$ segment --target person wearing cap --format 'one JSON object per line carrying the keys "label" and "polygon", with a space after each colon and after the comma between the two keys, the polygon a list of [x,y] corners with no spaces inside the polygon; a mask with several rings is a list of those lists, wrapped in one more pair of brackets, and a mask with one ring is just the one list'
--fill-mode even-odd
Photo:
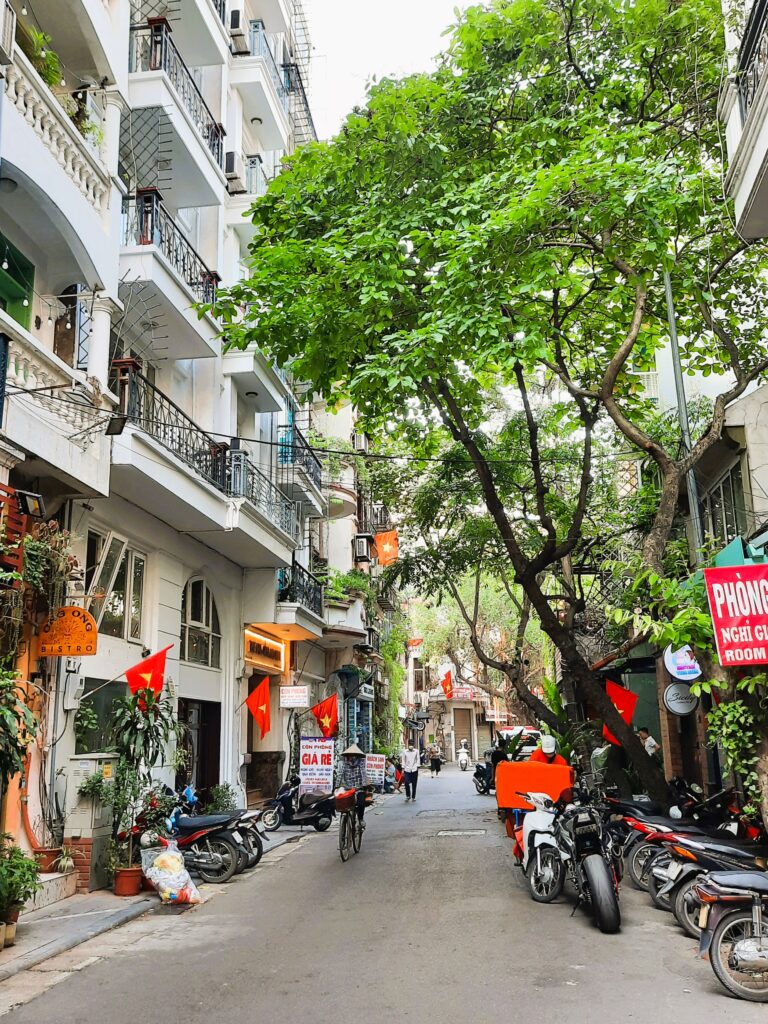
{"label": "person wearing cap", "polygon": [[340,784],[345,789],[356,789],[356,807],[359,820],[363,823],[365,807],[365,787],[367,783],[365,764],[365,752],[355,743],[353,743],[342,752]]}
{"label": "person wearing cap", "polygon": [[534,751],[530,758],[530,762],[548,763],[558,765],[567,765],[566,759],[557,753],[557,744],[555,738],[550,735],[543,735],[541,741],[540,746]]}

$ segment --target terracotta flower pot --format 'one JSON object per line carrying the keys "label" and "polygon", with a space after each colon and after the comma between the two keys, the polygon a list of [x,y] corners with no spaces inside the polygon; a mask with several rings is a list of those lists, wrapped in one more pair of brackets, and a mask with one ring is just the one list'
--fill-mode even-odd
{"label": "terracotta flower pot", "polygon": [[114,887],[115,895],[122,896],[131,896],[138,895],[141,890],[142,875],[142,871],[141,867],[129,867],[125,868],[117,868],[115,872]]}
{"label": "terracotta flower pot", "polygon": [[35,850],[34,855],[38,863],[39,867],[41,873],[50,873],[55,871],[54,863],[62,853],[61,847],[52,847],[48,848],[42,848]]}

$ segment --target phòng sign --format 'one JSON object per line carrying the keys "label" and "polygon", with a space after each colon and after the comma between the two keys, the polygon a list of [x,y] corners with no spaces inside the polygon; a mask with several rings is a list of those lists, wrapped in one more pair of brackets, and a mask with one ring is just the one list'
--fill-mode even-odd
{"label": "ph\u00f2ng sign", "polygon": [[745,565],[705,569],[704,573],[710,612],[712,618],[719,662],[723,667],[768,664],[768,565]]}

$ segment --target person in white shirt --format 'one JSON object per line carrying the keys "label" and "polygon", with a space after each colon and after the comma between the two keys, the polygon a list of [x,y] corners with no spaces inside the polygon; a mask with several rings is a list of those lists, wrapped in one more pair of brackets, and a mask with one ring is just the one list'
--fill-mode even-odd
{"label": "person in white shirt", "polygon": [[406,802],[413,799],[415,802],[420,760],[419,752],[415,747],[413,741],[410,741],[407,748],[404,752],[402,758],[402,765],[406,794]]}
{"label": "person in white shirt", "polygon": [[638,735],[644,746],[647,753],[652,756],[658,751],[660,750],[660,746],[657,742],[651,735],[647,727],[640,727],[638,730]]}

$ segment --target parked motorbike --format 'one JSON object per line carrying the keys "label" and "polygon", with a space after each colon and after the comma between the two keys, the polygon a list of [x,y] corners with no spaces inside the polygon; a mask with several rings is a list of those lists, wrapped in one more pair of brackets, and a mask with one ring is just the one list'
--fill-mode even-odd
{"label": "parked motorbike", "polygon": [[526,814],[515,850],[522,854],[521,861],[527,875],[532,896],[538,902],[550,902],[562,893],[567,874],[577,892],[577,903],[589,903],[597,927],[604,933],[615,933],[620,929],[621,918],[618,900],[618,877],[614,864],[615,855],[612,838],[608,837],[603,828],[603,815],[600,808],[587,802],[554,803],[546,794],[520,794],[522,798],[534,806],[535,810]]}
{"label": "parked motorbike", "polygon": [[473,780],[478,794],[483,795],[489,795],[495,788],[492,780],[492,776],[488,769],[490,767],[488,762],[477,761],[475,765],[475,771],[473,776]]}
{"label": "parked motorbike", "polygon": [[716,977],[728,992],[744,1000],[768,1003],[768,873],[739,871],[735,872],[717,872],[703,876],[694,891],[701,904],[699,920],[701,931],[699,952],[702,957],[708,956]]}
{"label": "parked motorbike", "polygon": [[[176,841],[183,855],[187,869],[196,871],[205,883],[222,883],[228,881],[236,872],[244,850],[243,837],[237,826],[242,812],[201,815],[184,815],[178,807],[169,820],[169,837]],[[146,837],[142,837],[142,843],[147,846]]]}
{"label": "parked motorbike", "polygon": [[328,829],[335,814],[335,804],[333,794],[313,793],[298,795],[300,780],[299,775],[293,775],[290,779],[281,785],[275,798],[269,801],[262,814],[261,821],[267,832],[276,831],[282,824],[289,825],[310,826],[320,833]]}
{"label": "parked motorbike", "polygon": [[751,871],[759,869],[765,865],[768,852],[764,846],[725,837],[692,836],[663,834],[660,840],[666,856],[654,859],[650,872],[649,889],[655,904],[661,908],[671,910],[681,926],[691,937],[698,938],[700,934],[698,901],[694,893],[699,877],[707,872],[738,871]]}
{"label": "parked motorbike", "polygon": [[[263,843],[270,840],[261,821],[263,810],[247,809],[242,808],[230,813],[239,815],[238,822],[238,830],[242,837],[242,847],[238,849],[238,863],[236,869],[237,874],[258,864],[263,856]],[[193,786],[188,785],[179,796],[180,808],[189,815],[197,816],[199,812],[199,799]]]}

